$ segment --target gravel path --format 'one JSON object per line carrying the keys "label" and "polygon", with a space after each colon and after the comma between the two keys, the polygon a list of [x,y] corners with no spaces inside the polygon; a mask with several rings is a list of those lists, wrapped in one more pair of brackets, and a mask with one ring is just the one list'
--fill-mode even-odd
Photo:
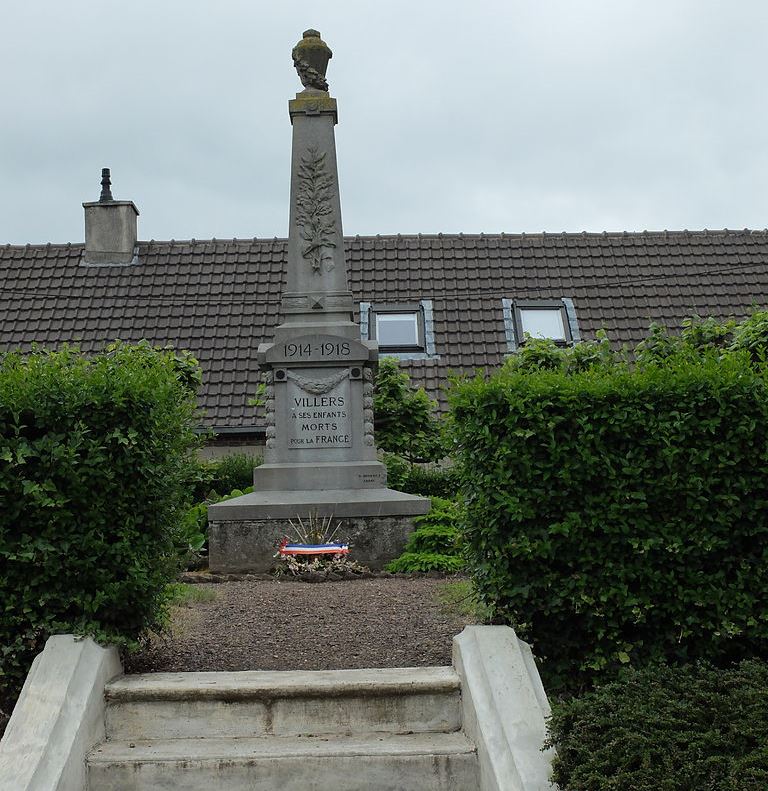
{"label": "gravel path", "polygon": [[216,593],[216,599],[174,609],[170,635],[152,640],[143,650],[126,661],[126,672],[321,669],[447,665],[451,663],[451,640],[471,619],[450,611],[438,601],[438,594],[448,583],[445,579],[396,577],[320,583],[268,580],[251,580],[204,585]]}

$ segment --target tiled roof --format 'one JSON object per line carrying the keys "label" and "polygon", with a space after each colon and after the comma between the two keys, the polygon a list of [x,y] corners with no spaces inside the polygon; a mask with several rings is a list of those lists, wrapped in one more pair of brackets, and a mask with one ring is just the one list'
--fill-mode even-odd
{"label": "tiled roof", "polygon": [[[768,230],[581,234],[386,236],[346,238],[349,284],[357,301],[382,302],[433,300],[436,359],[407,362],[413,380],[437,397],[450,369],[457,372],[498,366],[507,350],[500,299],[573,299],[583,338],[603,327],[614,342],[633,345],[643,338],[651,320],[676,328],[686,316],[743,317],[755,306],[768,303]],[[0,349],[78,342],[84,350],[93,350],[114,339],[168,344],[191,350],[203,365],[205,382],[201,399],[209,426],[246,427],[262,423],[248,402],[260,380],[255,355],[258,344],[272,336],[285,277],[286,239],[139,242],[137,265],[94,267],[80,264],[83,245],[0,246]]]}

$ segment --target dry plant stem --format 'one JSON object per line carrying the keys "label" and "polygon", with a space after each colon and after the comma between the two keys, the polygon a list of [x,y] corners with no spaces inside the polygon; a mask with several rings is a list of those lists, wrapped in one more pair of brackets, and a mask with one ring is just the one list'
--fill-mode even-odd
{"label": "dry plant stem", "polygon": [[339,521],[333,531],[328,534],[332,524],[333,516],[323,517],[318,517],[315,512],[311,512],[308,517],[308,521],[306,525],[300,516],[297,515],[298,525],[292,520],[288,520],[295,533],[300,543],[309,544],[331,544],[343,522]]}

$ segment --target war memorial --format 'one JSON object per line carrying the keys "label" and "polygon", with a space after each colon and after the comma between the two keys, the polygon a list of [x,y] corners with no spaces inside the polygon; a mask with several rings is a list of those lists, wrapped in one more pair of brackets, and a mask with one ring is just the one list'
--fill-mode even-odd
{"label": "war memorial", "polygon": [[304,88],[288,105],[293,132],[291,168],[287,284],[281,298],[281,324],[276,327],[273,341],[258,347],[259,363],[267,378],[266,405],[267,421],[265,463],[254,471],[255,492],[209,507],[209,561],[212,572],[265,572],[271,567],[277,541],[291,532],[291,520],[330,517],[341,525],[337,533],[350,543],[355,559],[376,569],[399,554],[413,526],[412,517],[429,511],[429,500],[388,489],[385,467],[377,458],[374,436],[373,387],[378,351],[376,341],[361,341],[359,327],[353,320],[353,299],[347,282],[334,133],[337,116],[337,101],[329,95],[325,69],[332,54],[316,30],[307,30],[293,51],[294,63]]}

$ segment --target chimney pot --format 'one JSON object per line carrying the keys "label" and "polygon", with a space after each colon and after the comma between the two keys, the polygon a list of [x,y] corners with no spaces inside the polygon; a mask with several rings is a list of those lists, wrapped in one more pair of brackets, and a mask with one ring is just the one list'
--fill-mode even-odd
{"label": "chimney pot", "polygon": [[111,187],[110,168],[103,168],[102,171],[101,188],[102,186],[101,194],[99,200],[101,202],[110,202],[114,200],[111,192]]}

